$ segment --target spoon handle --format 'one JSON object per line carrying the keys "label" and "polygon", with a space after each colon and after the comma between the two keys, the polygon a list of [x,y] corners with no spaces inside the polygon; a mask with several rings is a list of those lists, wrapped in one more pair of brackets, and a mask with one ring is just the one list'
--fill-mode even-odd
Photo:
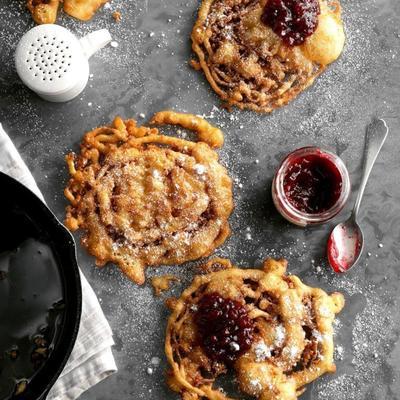
{"label": "spoon handle", "polygon": [[364,152],[364,162],[362,179],[352,215],[355,221],[359,211],[359,209],[367,183],[369,177],[374,164],[381,149],[387,137],[389,129],[386,123],[383,119],[374,119],[372,123],[367,127],[366,138]]}

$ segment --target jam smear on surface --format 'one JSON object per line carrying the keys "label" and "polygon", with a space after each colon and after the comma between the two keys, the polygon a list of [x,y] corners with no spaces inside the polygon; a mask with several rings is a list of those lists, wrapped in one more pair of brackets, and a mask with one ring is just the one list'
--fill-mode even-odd
{"label": "jam smear on surface", "polygon": [[221,297],[218,293],[211,293],[203,296],[198,305],[198,310],[195,315],[195,322],[198,328],[200,342],[208,357],[215,361],[231,364],[241,355],[250,348],[253,340],[254,327],[253,322],[249,317],[246,307],[238,301]]}
{"label": "jam smear on surface", "polygon": [[302,212],[310,214],[315,214],[324,212],[330,209],[338,200],[341,194],[342,188],[342,178],[338,169],[334,163],[327,158],[317,155],[308,155],[294,160],[288,168],[285,175],[283,184],[285,195],[288,200],[293,207]]}
{"label": "jam smear on surface", "polygon": [[318,16],[320,12],[319,0],[269,0],[265,7],[261,18],[263,23],[271,28],[277,35],[281,37],[285,44],[289,46],[301,45],[306,39],[314,33],[318,25]]}

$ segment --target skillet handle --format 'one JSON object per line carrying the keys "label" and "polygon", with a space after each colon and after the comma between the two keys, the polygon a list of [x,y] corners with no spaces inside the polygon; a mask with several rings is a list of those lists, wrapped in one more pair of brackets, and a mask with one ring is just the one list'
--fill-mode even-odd
{"label": "skillet handle", "polygon": [[49,393],[51,388],[47,389],[46,390],[41,396],[40,396],[35,400],[46,400],[47,396]]}

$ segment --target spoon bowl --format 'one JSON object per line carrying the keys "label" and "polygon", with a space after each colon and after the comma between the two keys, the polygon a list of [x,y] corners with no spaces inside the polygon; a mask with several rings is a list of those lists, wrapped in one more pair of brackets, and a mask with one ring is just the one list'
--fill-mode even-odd
{"label": "spoon bowl", "polygon": [[348,271],[357,264],[361,256],[364,245],[364,236],[362,230],[357,222],[357,218],[361,202],[371,170],[382,147],[387,137],[388,131],[388,127],[385,121],[381,119],[375,119],[367,126],[366,139],[364,153],[364,161],[363,174],[358,194],[352,214],[348,220],[337,225],[331,233],[328,240],[327,253],[329,263],[334,271],[338,273],[343,273]]}
{"label": "spoon bowl", "polygon": [[362,252],[364,244],[363,234],[361,229],[357,223],[353,218],[349,218],[348,220],[337,225],[332,231],[328,240],[328,261],[335,272],[342,273],[349,271],[353,266],[357,264]]}

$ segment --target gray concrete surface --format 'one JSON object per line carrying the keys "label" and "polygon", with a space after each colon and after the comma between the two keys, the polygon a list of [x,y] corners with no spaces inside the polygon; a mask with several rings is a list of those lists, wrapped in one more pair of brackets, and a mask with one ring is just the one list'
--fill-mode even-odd
{"label": "gray concrete surface", "polygon": [[[347,304],[339,319],[336,331],[338,373],[323,378],[308,388],[302,399],[349,400],[400,399],[400,317],[398,301],[400,297],[400,223],[399,126],[400,80],[399,56],[400,42],[400,3],[396,0],[342,0],[348,40],[344,54],[309,90],[288,106],[269,115],[259,115],[249,112],[227,112],[219,108],[219,101],[201,74],[189,68],[187,62],[191,54],[189,36],[198,4],[198,0],[173,0],[112,1],[112,10],[103,10],[89,23],[81,23],[62,15],[58,22],[73,30],[79,36],[97,28],[108,27],[119,46],[106,48],[92,58],[90,84],[81,96],[66,104],[52,104],[42,101],[22,85],[15,73],[12,57],[18,40],[33,24],[21,1],[0,0],[0,119],[32,171],[52,210],[62,219],[66,203],[62,193],[67,177],[63,156],[72,149],[76,150],[83,133],[91,128],[110,121],[116,115],[139,118],[141,112],[150,117],[153,112],[169,108],[206,115],[226,132],[226,145],[220,152],[222,161],[235,179],[235,211],[231,219],[233,235],[216,254],[231,257],[238,265],[249,266],[258,265],[265,256],[285,256],[289,261],[289,271],[298,274],[307,283],[321,286],[330,291],[339,290],[345,294]],[[299,146],[313,144],[333,150],[341,156],[349,168],[354,189],[358,188],[365,126],[373,116],[386,117],[391,133],[372,174],[362,208],[361,223],[365,231],[366,249],[360,266],[345,277],[336,277],[327,268],[324,255],[327,235],[334,223],[348,215],[351,204],[331,223],[316,228],[300,229],[284,222],[271,203],[270,186],[274,170],[282,156]],[[119,372],[85,393],[81,400],[132,399],[177,399],[176,395],[169,392],[164,383],[163,337],[167,314],[162,299],[155,298],[149,285],[140,288],[130,283],[112,265],[100,271],[95,269],[93,260],[78,245],[80,265],[100,299],[105,313],[114,331],[116,344],[114,350]],[[182,283],[171,292],[177,296],[196,271],[196,262],[184,266],[148,270],[148,276],[170,270],[182,277]],[[153,356],[162,360],[151,376],[146,372]],[[114,23],[110,12],[116,8],[122,12],[123,21],[119,24]],[[246,239],[247,227],[251,233],[251,240]]]}

